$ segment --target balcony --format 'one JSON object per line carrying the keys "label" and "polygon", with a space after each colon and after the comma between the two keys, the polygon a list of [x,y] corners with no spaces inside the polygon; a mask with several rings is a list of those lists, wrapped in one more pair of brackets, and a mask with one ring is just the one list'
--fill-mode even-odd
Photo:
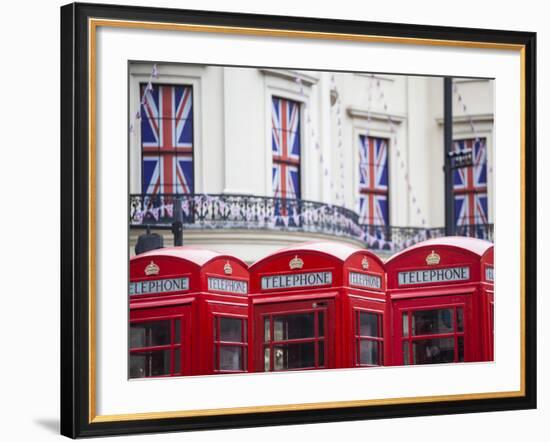
{"label": "balcony", "polygon": [[[182,209],[179,216],[185,230],[231,229],[270,230],[319,234],[349,239],[361,242],[367,248],[378,251],[396,252],[421,241],[431,238],[445,236],[445,228],[427,228],[369,225],[360,223],[358,213],[340,206],[298,199],[284,199],[249,195],[207,194],[180,195],[166,194],[150,195],[132,194],[130,198],[130,229],[142,229],[148,226],[155,229],[171,229],[179,208]],[[456,234],[462,236],[470,236],[493,241],[493,224],[485,225],[469,225],[457,227]]]}

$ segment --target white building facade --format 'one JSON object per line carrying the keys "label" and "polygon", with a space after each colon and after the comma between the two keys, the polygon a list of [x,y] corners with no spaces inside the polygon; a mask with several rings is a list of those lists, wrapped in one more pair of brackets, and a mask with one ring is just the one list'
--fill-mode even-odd
{"label": "white building facade", "polygon": [[[171,64],[134,63],[129,66],[129,90],[130,254],[146,225],[164,237],[164,245],[172,245],[171,221],[178,215],[183,222],[183,244],[203,245],[251,261],[288,244],[320,238],[345,241],[371,248],[384,256],[421,239],[444,234],[445,206],[443,127],[443,78],[429,77]],[[492,79],[453,79],[453,136],[456,150],[471,149],[474,165],[453,171],[456,233],[492,238],[494,165],[494,103]]]}

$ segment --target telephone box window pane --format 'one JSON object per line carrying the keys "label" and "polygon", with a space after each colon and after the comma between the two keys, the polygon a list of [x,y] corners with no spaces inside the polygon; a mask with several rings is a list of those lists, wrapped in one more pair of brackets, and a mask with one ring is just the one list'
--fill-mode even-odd
{"label": "telephone box window pane", "polygon": [[167,349],[168,350],[162,350],[139,353],[134,353],[130,355],[130,377],[135,378],[156,376],[160,376],[170,374],[170,354],[171,350]]}
{"label": "telephone box window pane", "polygon": [[310,342],[308,343],[281,345],[274,347],[274,370],[280,370],[295,369],[313,367],[315,366],[315,342]]}
{"label": "telephone box window pane", "polygon": [[402,315],[402,328],[403,326],[402,333],[403,337],[408,337],[409,333],[409,319],[408,312],[404,312]]}
{"label": "telephone box window pane", "polygon": [[404,365],[408,365],[410,364],[409,349],[409,342],[407,341],[403,341],[402,345],[403,357],[403,363]]}
{"label": "telephone box window pane", "polygon": [[264,317],[264,342],[268,342],[270,339],[270,318],[268,317]]}
{"label": "telephone box window pane", "polygon": [[359,342],[360,350],[360,363],[363,365],[379,365],[379,347],[378,342],[374,341],[366,340],[362,340]]}
{"label": "telephone box window pane", "polygon": [[180,348],[176,348],[174,351],[174,374],[180,374],[181,366],[181,357]]}
{"label": "telephone box window pane", "polygon": [[322,337],[325,335],[324,330],[324,312],[319,312],[318,315],[318,327],[319,329],[318,334],[321,338]]}
{"label": "telephone box window pane", "polygon": [[220,369],[230,371],[239,371],[243,369],[242,364],[242,348],[237,346],[220,346],[220,352],[219,356],[220,360]]}
{"label": "telephone box window pane", "polygon": [[380,337],[379,322],[378,314],[366,312],[359,312],[360,322],[360,336]]}
{"label": "telephone box window pane", "polygon": [[457,330],[458,332],[462,332],[464,330],[463,325],[463,309],[461,308],[457,308]]}
{"label": "telephone box window pane", "polygon": [[308,313],[293,314],[282,316],[274,317],[274,340],[276,341],[305,338],[314,338],[314,312]]}
{"label": "telephone box window pane", "polygon": [[269,347],[265,347],[264,352],[264,371],[270,371],[270,349]]}
{"label": "telephone box window pane", "polygon": [[174,343],[180,343],[181,341],[181,321],[180,319],[176,319],[174,322],[175,331],[174,334],[175,335],[174,339]]}
{"label": "telephone box window pane", "polygon": [[166,320],[163,321],[135,323],[131,324],[130,331],[130,344],[131,348],[138,348],[165,345],[169,345],[171,342],[170,320]]}
{"label": "telephone box window pane", "polygon": [[450,333],[454,332],[453,327],[453,315],[454,309],[437,309],[435,310],[424,310],[412,312],[412,332],[413,336],[429,334]]}
{"label": "telephone box window pane", "polygon": [[320,366],[324,366],[325,363],[324,358],[324,341],[319,341],[318,350],[318,365]]}
{"label": "telephone box window pane", "polygon": [[464,362],[464,338],[463,336],[460,336],[457,338],[458,362]]}
{"label": "telephone box window pane", "polygon": [[231,342],[243,342],[242,329],[242,320],[237,318],[220,317],[220,341]]}
{"label": "telephone box window pane", "polygon": [[446,363],[454,362],[454,337],[446,338],[425,339],[413,341],[413,360],[414,364],[423,364]]}

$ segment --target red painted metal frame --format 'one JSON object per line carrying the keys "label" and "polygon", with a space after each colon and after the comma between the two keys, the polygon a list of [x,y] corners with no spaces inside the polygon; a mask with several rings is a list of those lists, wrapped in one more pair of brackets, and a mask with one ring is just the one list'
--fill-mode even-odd
{"label": "red painted metal frame", "polygon": [[[182,318],[181,374],[194,375],[264,371],[264,348],[270,348],[270,370],[274,370],[274,348],[281,345],[315,342],[314,364],[310,367],[291,368],[297,370],[372,366],[360,362],[360,340],[379,343],[379,365],[403,365],[402,342],[407,341],[412,360],[412,343],[419,340],[453,337],[455,341],[454,361],[458,362],[458,338],[464,336],[464,361],[487,361],[493,359],[493,340],[492,309],[494,301],[493,283],[485,278],[487,268],[493,268],[493,249],[491,243],[467,238],[445,238],[411,247],[388,260],[385,264],[371,252],[343,244],[320,241],[290,247],[261,259],[250,267],[234,257],[191,247],[181,247],[150,252],[132,258],[130,266],[131,282],[169,278],[189,277],[189,290],[159,294],[135,295],[130,297],[130,322],[173,317]],[[270,339],[264,343],[264,319],[305,312],[324,312],[324,336],[319,336],[319,313],[314,315],[314,334],[310,337],[274,341],[273,318],[270,322]],[[454,328],[452,332],[412,336],[404,337],[402,331],[402,312],[408,312],[411,328],[411,311],[453,308]],[[397,273],[409,270],[434,270],[459,266],[469,268],[468,281],[440,282],[399,286]],[[300,274],[311,272],[331,272],[331,283],[317,286],[262,288],[262,277]],[[219,318],[235,318],[241,320],[243,338],[241,342],[226,342],[219,339]],[[221,346],[241,347],[241,370],[221,370],[219,356]],[[230,279],[247,285],[247,294],[208,289],[208,277]],[[369,312],[378,315],[380,336],[361,336],[358,319],[359,312]],[[463,308],[463,332],[456,329],[456,307]],[[427,265],[426,257],[433,252],[440,256],[436,265]],[[155,275],[145,275],[145,268],[153,262],[159,268]],[[320,361],[320,345],[324,351],[324,359]]]}
{"label": "red painted metal frame", "polygon": [[[264,371],[263,338],[263,317],[267,314],[286,314],[307,310],[315,310],[314,304],[321,303],[326,310],[325,349],[325,364],[323,368],[334,368],[355,367],[357,362],[356,338],[357,332],[353,312],[357,309],[365,309],[386,316],[387,312],[385,289],[386,279],[384,264],[377,256],[366,250],[339,243],[320,241],[289,247],[255,262],[250,268],[251,291],[249,336],[255,336],[257,341],[249,355],[249,366],[255,370]],[[265,276],[287,275],[323,271],[332,272],[332,284],[314,287],[262,289],[261,278]],[[376,288],[363,288],[349,285],[351,272],[378,277],[380,286]],[[384,361],[389,359],[389,329],[384,319],[383,336]],[[290,269],[290,261],[296,257],[304,262],[300,269]]]}
{"label": "red painted metal frame", "polygon": [[481,256],[481,269],[482,281],[481,285],[482,303],[482,323],[484,340],[483,345],[485,360],[494,360],[494,301],[494,278],[491,280],[487,278],[487,269],[491,269],[494,273],[494,247],[492,246]]}
{"label": "red painted metal frame", "polygon": [[[156,250],[133,257],[130,261],[130,282],[180,277],[185,276],[189,278],[189,289],[184,291],[150,295],[135,295],[130,297],[130,320],[138,314],[140,318],[153,318],[160,306],[168,312],[176,312],[186,307],[186,335],[190,341],[187,350],[189,354],[185,361],[185,374],[198,375],[219,373],[215,366],[214,354],[215,338],[213,331],[215,317],[235,317],[248,320],[248,294],[232,293],[225,291],[208,289],[208,277],[216,277],[244,283],[249,287],[248,266],[242,261],[234,257],[203,249],[184,246]],[[158,274],[145,276],[145,269],[152,261],[159,267]]]}
{"label": "red painted metal frame", "polygon": [[[394,338],[392,345],[392,365],[403,365],[402,337],[402,312],[424,309],[441,309],[462,306],[464,318],[464,362],[493,360],[486,350],[486,342],[493,337],[487,337],[488,324],[483,291],[483,278],[481,262],[482,256],[493,246],[489,242],[472,238],[448,237],[442,239],[426,241],[396,254],[386,262],[388,286],[387,292]],[[432,270],[445,269],[451,267],[469,267],[469,279],[465,281],[432,282],[421,284],[409,284],[404,287],[398,284],[398,272],[414,270]],[[439,261],[431,265],[427,263],[427,256],[433,253],[439,255]],[[456,354],[457,335],[456,331],[450,335],[455,336],[455,360]],[[411,337],[409,329],[409,342],[419,337]],[[425,338],[441,337],[441,335],[430,335]],[[410,359],[412,357],[411,346],[409,350]]]}

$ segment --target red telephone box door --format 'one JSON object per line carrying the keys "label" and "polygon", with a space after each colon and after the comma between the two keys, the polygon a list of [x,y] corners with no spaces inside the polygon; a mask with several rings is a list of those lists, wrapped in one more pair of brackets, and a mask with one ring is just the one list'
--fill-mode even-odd
{"label": "red telephone box door", "polygon": [[190,374],[191,332],[190,306],[132,309],[130,313],[129,348],[129,378],[182,376]]}
{"label": "red telephone box door", "polygon": [[334,362],[330,356],[334,353],[333,349],[334,323],[334,300],[320,299],[322,300],[288,302],[260,305],[256,306],[255,315],[256,343],[256,371],[305,370],[323,368],[333,368]]}
{"label": "red telephone box door", "polygon": [[471,360],[471,347],[469,337],[465,331],[472,318],[472,313],[466,295],[454,295],[450,296],[441,296],[410,300],[411,299],[394,301],[393,313],[394,317],[394,364],[404,365],[463,362],[465,360]]}

